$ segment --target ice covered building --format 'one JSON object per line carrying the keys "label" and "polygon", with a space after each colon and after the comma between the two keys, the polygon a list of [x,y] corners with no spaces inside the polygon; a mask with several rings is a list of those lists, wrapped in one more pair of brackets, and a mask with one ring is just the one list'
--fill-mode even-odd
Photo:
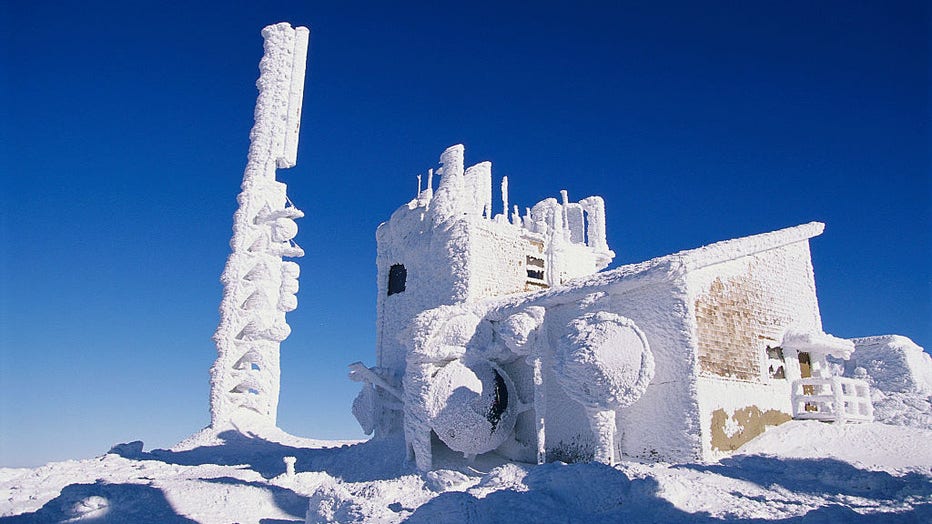
{"label": "ice covered building", "polygon": [[365,383],[352,409],[366,432],[381,437],[404,434],[409,456],[422,469],[432,468],[434,454],[445,449],[471,456],[494,451],[510,459],[525,461],[586,460],[613,462],[618,455],[670,461],[704,460],[734,449],[771,426],[795,417],[850,420],[870,419],[871,409],[866,383],[831,376],[826,356],[848,358],[854,344],[822,332],[808,241],[822,232],[823,224],[813,223],[720,243],[602,272],[615,255],[606,244],[604,206],[599,196],[572,203],[565,192],[524,211],[508,210],[507,179],[502,182],[501,214],[493,212],[491,166],[487,161],[464,170],[464,147],[457,144],[440,155],[439,186],[434,191],[431,171],[424,189],[378,228],[377,365],[352,364],[350,377]]}

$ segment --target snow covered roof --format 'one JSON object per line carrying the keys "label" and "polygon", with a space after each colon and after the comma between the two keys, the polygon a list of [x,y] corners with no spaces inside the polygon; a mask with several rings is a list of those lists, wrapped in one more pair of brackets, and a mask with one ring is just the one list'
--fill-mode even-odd
{"label": "snow covered roof", "polygon": [[756,235],[718,242],[694,249],[682,251],[638,263],[621,266],[615,269],[568,281],[562,286],[541,291],[537,293],[547,303],[551,298],[560,301],[561,297],[596,291],[611,286],[614,292],[622,292],[658,282],[673,280],[689,272],[807,240],[821,234],[824,230],[824,223],[812,222],[796,226]]}
{"label": "snow covered roof", "polygon": [[855,349],[855,345],[852,341],[840,338],[824,333],[802,332],[792,330],[788,330],[784,336],[781,346],[785,349],[793,349],[800,352],[820,353],[829,355],[846,360],[850,358],[852,353]]}
{"label": "snow covered roof", "polygon": [[706,246],[669,255],[669,257],[678,259],[682,264],[686,272],[774,249],[812,238],[821,234],[824,230],[824,223],[818,222],[808,223],[771,232],[714,243]]}

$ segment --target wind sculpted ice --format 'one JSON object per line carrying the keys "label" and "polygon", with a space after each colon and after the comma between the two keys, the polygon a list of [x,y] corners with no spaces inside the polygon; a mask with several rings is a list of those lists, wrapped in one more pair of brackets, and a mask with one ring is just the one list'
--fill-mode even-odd
{"label": "wind sculpted ice", "polygon": [[309,30],[303,27],[293,28],[285,22],[263,28],[265,52],[259,66],[258,95],[247,163],[238,200],[239,206],[234,215],[230,254],[221,278],[224,288],[220,309],[220,322],[213,338],[217,345],[218,357],[211,370],[211,428],[219,430],[232,425],[242,430],[263,426],[275,426],[280,384],[279,351],[281,342],[291,334],[284,314],[297,308],[298,277],[300,269],[297,263],[282,259],[303,256],[304,252],[293,240],[298,230],[295,220],[305,214],[294,206],[286,193],[286,185],[276,180],[276,169],[293,167],[296,162]]}

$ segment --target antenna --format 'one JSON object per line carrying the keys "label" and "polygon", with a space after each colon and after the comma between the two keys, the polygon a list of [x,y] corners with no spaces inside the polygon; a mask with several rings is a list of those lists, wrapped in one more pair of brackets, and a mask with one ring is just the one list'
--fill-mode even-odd
{"label": "antenna", "polygon": [[508,213],[508,176],[503,176],[501,184],[501,188],[503,208],[503,215],[507,217]]}

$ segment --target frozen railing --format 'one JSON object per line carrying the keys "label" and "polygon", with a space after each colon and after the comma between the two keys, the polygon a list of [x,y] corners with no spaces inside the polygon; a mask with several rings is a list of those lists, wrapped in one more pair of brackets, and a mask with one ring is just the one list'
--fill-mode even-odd
{"label": "frozen railing", "polygon": [[793,414],[795,419],[809,419],[839,422],[852,422],[873,421],[873,407],[871,402],[869,385],[862,380],[840,377],[828,378],[804,378],[793,381],[792,394]]}

